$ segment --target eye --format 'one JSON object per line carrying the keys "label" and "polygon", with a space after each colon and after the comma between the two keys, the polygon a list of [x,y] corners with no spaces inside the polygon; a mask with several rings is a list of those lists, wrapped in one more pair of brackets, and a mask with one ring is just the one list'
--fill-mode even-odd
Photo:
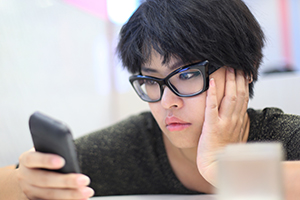
{"label": "eye", "polygon": [[180,80],[187,80],[191,79],[200,75],[200,72],[198,71],[195,71],[191,72],[185,72],[180,74],[179,77]]}
{"label": "eye", "polygon": [[144,80],[144,83],[147,85],[151,86],[152,85],[156,85],[157,83],[158,82],[151,80],[146,80],[148,79]]}

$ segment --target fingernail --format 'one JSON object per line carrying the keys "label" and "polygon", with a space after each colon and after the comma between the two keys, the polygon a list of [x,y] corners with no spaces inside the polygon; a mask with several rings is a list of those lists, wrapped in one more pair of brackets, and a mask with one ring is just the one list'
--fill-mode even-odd
{"label": "fingernail", "polygon": [[86,176],[81,176],[77,178],[77,183],[80,185],[89,185],[90,181],[90,178]]}
{"label": "fingernail", "polygon": [[234,73],[234,69],[230,67],[227,68],[229,72]]}
{"label": "fingernail", "polygon": [[215,86],[214,78],[211,78],[210,81],[210,86]]}
{"label": "fingernail", "polygon": [[83,187],[82,192],[83,196],[88,197],[90,197],[94,195],[94,190],[88,187],[84,188]]}

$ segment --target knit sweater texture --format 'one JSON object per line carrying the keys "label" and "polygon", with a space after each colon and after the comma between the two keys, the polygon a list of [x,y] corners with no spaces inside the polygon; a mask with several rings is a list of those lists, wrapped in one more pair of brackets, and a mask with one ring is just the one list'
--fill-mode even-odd
{"label": "knit sweater texture", "polygon": [[[82,172],[91,178],[91,186],[95,191],[95,196],[114,195],[155,194],[199,194],[199,193],[188,189],[179,181],[172,169],[167,156],[162,136],[162,132],[155,120],[150,112],[146,112],[131,117],[112,126],[81,137],[75,140],[75,144],[77,149],[78,157]],[[248,142],[278,141],[282,143],[285,151],[287,160],[300,160],[300,116],[285,114],[278,108],[266,108],[263,110],[248,109],[248,114],[250,118],[250,128]]]}

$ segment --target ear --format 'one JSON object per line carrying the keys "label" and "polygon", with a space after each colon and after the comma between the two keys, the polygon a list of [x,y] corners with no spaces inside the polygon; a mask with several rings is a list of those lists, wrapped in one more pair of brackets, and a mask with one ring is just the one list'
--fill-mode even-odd
{"label": "ear", "polygon": [[248,82],[249,84],[253,82],[253,76],[251,75],[246,77],[248,80]]}

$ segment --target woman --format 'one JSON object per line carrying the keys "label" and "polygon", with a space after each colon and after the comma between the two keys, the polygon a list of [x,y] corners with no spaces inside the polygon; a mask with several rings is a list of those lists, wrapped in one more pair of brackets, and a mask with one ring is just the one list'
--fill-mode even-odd
{"label": "woman", "polygon": [[[39,168],[58,169],[64,165],[64,160],[58,156],[39,153],[32,151],[23,153],[20,157],[20,164],[17,169],[13,166],[1,169],[1,188],[6,190],[1,195],[10,199],[86,199],[93,195],[156,194],[191,194],[212,193],[214,187],[218,186],[216,179],[217,154],[229,143],[245,143],[251,141],[281,141],[287,153],[287,160],[300,160],[299,143],[300,116],[285,115],[281,110],[274,108],[259,110],[247,109],[249,97],[253,97],[253,85],[257,78],[258,69],[261,62],[264,43],[264,35],[258,23],[245,4],[240,0],[146,0],[137,10],[121,30],[118,51],[124,66],[134,74],[130,79],[133,87],[142,100],[149,102],[150,111],[131,117],[109,128],[81,137],[75,141],[79,160],[83,174],[62,174],[41,170]],[[285,188],[288,200],[299,196],[298,188],[300,184],[300,161],[283,161]]]}

